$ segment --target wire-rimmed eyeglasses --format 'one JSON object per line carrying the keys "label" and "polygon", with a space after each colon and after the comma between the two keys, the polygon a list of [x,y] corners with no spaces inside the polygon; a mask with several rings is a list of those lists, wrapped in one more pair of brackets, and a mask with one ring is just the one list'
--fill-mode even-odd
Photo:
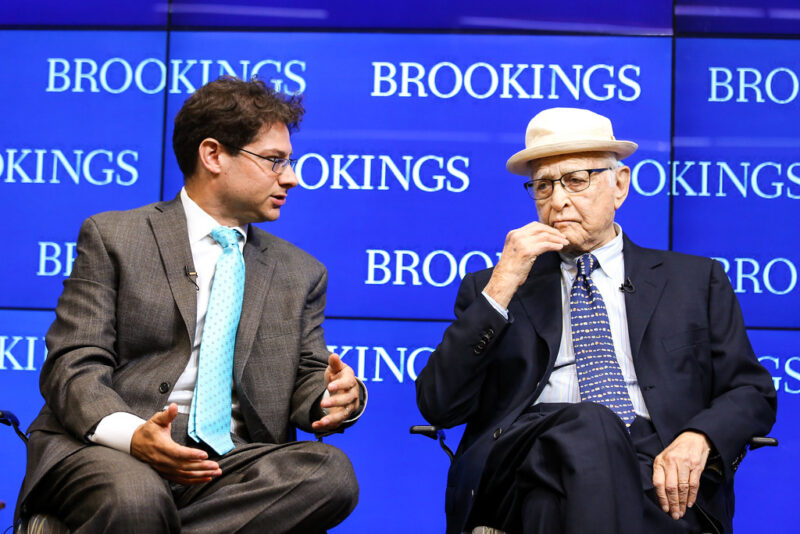
{"label": "wire-rimmed eyeglasses", "polygon": [[263,156],[240,147],[225,144],[230,148],[244,152],[270,162],[272,163],[272,171],[280,175],[285,169],[286,167],[290,166],[293,168],[297,160],[290,158],[285,158],[274,156]]}
{"label": "wire-rimmed eyeglasses", "polygon": [[535,200],[542,200],[548,198],[552,195],[554,188],[556,182],[560,182],[563,188],[570,193],[576,193],[585,190],[590,186],[592,177],[600,173],[614,169],[613,168],[603,168],[576,170],[566,173],[557,179],[546,179],[546,178],[531,180],[523,184],[530,196]]}

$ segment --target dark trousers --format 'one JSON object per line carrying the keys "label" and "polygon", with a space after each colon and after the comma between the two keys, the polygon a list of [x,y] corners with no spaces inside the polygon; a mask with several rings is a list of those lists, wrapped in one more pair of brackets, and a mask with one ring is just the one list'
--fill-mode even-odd
{"label": "dark trousers", "polygon": [[[234,436],[235,449],[222,457],[209,456],[219,464],[223,474],[209,483],[188,486],[167,482],[151,467],[127,454],[99,445],[89,446],[59,462],[37,486],[27,500],[30,511],[51,513],[63,520],[74,534],[107,532],[126,533],[319,533],[341,522],[355,507],[358,497],[358,487],[350,462],[342,452],[332,446],[315,442],[297,442],[285,444],[249,444]],[[173,425],[173,438],[181,444],[203,448],[185,438],[186,416],[179,415]]]}
{"label": "dark trousers", "polygon": [[586,402],[575,404],[539,404],[528,409],[498,438],[487,461],[468,526],[491,525],[512,533],[624,534],[661,533],[702,533],[699,520],[691,508],[681,520],[674,520],[660,508],[652,482],[652,462],[663,448],[650,421],[637,417],[629,431],[613,412],[601,405]]}

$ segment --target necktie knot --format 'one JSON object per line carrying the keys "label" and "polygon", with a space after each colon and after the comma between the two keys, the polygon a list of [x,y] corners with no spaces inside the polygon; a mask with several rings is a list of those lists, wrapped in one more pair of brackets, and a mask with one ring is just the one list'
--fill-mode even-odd
{"label": "necktie knot", "polygon": [[218,226],[211,231],[211,235],[214,240],[221,245],[224,249],[234,245],[238,246],[238,233],[233,229],[222,226]]}
{"label": "necktie knot", "polygon": [[599,267],[599,263],[596,257],[589,253],[586,253],[577,258],[577,266],[579,275],[581,275],[586,278],[589,278],[594,270]]}

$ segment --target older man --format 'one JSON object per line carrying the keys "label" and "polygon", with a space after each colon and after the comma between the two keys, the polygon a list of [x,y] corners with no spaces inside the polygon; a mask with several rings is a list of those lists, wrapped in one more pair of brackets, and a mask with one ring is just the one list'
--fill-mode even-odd
{"label": "older man", "polygon": [[636,151],[636,143],[615,140],[609,119],[583,109],[555,108],[540,112],[528,124],[525,149],[508,159],[509,171],[528,177],[525,187],[535,202],[539,220],[509,233],[496,267],[465,276],[455,304],[456,319],[416,380],[420,411],[431,423],[446,426],[468,423],[447,483],[448,533],[487,523],[510,532],[629,533],[730,531],[733,511],[732,480],[737,458],[751,436],[768,432],[775,419],[776,397],[769,373],[757,362],[747,337],[739,306],[721,265],[710,259],[637,247],[613,219],[629,193],[630,169],[619,161]]}
{"label": "older man", "polygon": [[49,354],[40,379],[46,404],[30,429],[27,472],[19,499],[21,516],[40,510],[57,514],[74,533],[118,533],[321,532],[343,520],[357,503],[358,488],[351,464],[341,451],[323,443],[294,441],[294,428],[324,433],[348,426],[362,409],[365,392],[349,366],[327,351],[322,331],[327,277],[325,267],[302,250],[250,224],[277,220],[297,179],[292,169],[290,130],[300,121],[304,111],[298,99],[286,99],[257,80],[247,82],[225,77],[202,86],[187,100],[175,119],[173,147],[186,184],[175,199],[124,212],[105,212],[85,220],[78,238],[78,254],[46,339]]}

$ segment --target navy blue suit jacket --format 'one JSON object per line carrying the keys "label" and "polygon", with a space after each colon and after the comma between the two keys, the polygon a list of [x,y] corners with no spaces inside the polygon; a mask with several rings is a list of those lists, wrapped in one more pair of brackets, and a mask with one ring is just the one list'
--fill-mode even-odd
{"label": "navy blue suit jacket", "polygon": [[[698,503],[730,531],[733,512],[732,480],[735,463],[750,436],[768,434],[776,416],[776,394],[769,373],[758,363],[747,337],[738,301],[720,264],[710,259],[638,247],[625,236],[623,250],[626,276],[633,282],[636,291],[625,295],[630,344],[638,381],[653,423],[664,448],[684,430],[698,430],[706,434],[721,457],[724,474],[720,484],[702,483]],[[456,318],[416,380],[417,400],[422,414],[430,423],[446,427],[467,424],[448,478],[446,505],[449,533],[459,533],[466,522],[484,466],[495,439],[538,397],[552,370],[561,342],[562,318],[560,256],[551,251],[537,258],[528,278],[510,302],[508,322],[480,295],[491,275],[491,269],[469,274],[462,282],[455,305]]]}

